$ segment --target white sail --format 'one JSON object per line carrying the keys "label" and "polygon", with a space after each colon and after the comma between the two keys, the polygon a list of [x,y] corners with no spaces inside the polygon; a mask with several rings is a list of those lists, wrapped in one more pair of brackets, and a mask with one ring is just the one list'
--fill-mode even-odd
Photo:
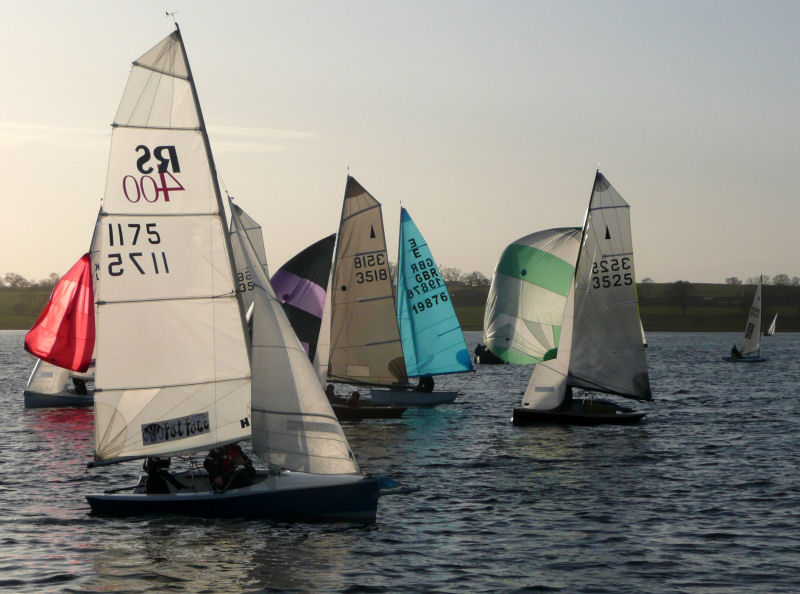
{"label": "white sail", "polygon": [[629,206],[598,170],[584,227],[583,239],[575,275],[575,310],[570,368],[570,385],[645,400],[652,399],[645,352],[643,347],[636,289]]}
{"label": "white sail", "polygon": [[536,232],[516,240],[504,250],[495,269],[487,300],[484,321],[484,341],[492,353],[510,364],[533,364],[553,357],[560,340],[562,319],[578,253],[581,233],[581,228],[557,228]]}
{"label": "white sail", "polygon": [[775,314],[766,333],[766,335],[770,336],[774,335],[776,330],[777,314]]}
{"label": "white sail", "polygon": [[761,319],[762,279],[760,277],[749,313],[744,335],[740,348],[741,354],[745,356],[755,354],[760,351],[761,341]]}
{"label": "white sail", "polygon": [[105,196],[97,224],[92,254],[96,284],[97,318],[95,418],[95,454],[98,459],[176,454],[250,437],[250,367],[241,311],[237,298],[223,208],[203,120],[179,31],[175,31],[134,63],[114,124]]}
{"label": "white sail", "polygon": [[327,381],[329,365],[330,349],[331,315],[332,316],[331,299],[333,276],[333,271],[332,269],[328,281],[326,294],[323,309],[323,314],[321,319],[320,330],[314,359],[312,363],[321,384],[325,385]]}
{"label": "white sail", "polygon": [[330,291],[332,300],[331,345],[329,376],[336,379],[374,385],[388,385],[407,382],[404,360],[395,311],[395,305],[389,269],[381,206],[354,178],[348,176],[335,255],[333,284]]}
{"label": "white sail", "polygon": [[[234,237],[239,231],[233,227],[233,221],[231,221],[230,233],[231,237],[231,244],[236,274],[236,289],[242,302],[242,308],[246,313],[250,308],[253,302],[254,280],[254,274],[246,265],[240,242]],[[241,229],[248,237],[255,251],[257,259],[257,264],[269,279],[267,259],[261,226],[236,204],[230,202],[231,211],[235,210],[241,223]]]}
{"label": "white sail", "polygon": [[569,291],[561,324],[561,337],[556,358],[541,362],[536,364],[522,400],[523,407],[533,410],[550,410],[559,406],[563,401],[568,386],[567,381],[569,371],[573,330],[575,289],[573,282]]}
{"label": "white sail", "polygon": [[[317,474],[335,474],[358,473],[358,467],[346,439],[305,350],[300,343],[263,269],[259,265],[256,247],[246,233],[232,233],[247,266],[252,271],[254,288],[252,346],[252,434],[254,451],[264,460],[286,469]],[[232,230],[241,230],[240,209],[231,207]]]}
{"label": "white sail", "polygon": [[573,283],[568,296],[562,323],[561,336],[556,359],[537,364],[523,399],[523,406],[533,410],[549,410],[561,404],[567,388],[577,387],[644,400],[652,399],[636,298],[633,253],[628,205],[598,170],[587,214]]}

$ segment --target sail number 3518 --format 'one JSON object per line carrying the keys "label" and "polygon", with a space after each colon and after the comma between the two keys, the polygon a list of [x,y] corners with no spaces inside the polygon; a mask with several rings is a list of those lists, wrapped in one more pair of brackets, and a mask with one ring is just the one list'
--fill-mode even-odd
{"label": "sail number 3518", "polygon": [[388,271],[385,266],[386,262],[385,254],[381,253],[375,254],[359,255],[354,258],[355,277],[358,284],[369,283],[388,280],[389,276]]}
{"label": "sail number 3518", "polygon": [[592,287],[596,289],[625,286],[634,284],[631,261],[629,257],[605,259],[593,262],[591,279]]}

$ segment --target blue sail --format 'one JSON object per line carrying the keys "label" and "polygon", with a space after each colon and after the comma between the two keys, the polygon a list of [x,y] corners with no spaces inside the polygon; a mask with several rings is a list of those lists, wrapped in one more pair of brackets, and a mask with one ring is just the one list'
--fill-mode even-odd
{"label": "blue sail", "polygon": [[437,375],[469,371],[473,370],[472,360],[469,353],[447,289],[427,244],[406,210],[401,207],[399,256],[397,290],[397,317],[408,376]]}

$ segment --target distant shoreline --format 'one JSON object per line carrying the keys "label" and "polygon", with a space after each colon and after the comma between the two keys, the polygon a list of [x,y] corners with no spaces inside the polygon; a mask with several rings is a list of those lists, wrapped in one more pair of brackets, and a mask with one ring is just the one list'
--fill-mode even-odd
{"label": "distant shoreline", "polygon": [[[754,285],[738,285],[695,283],[639,283],[637,287],[641,317],[645,332],[660,331],[687,332],[736,332],[743,331],[755,289]],[[39,287],[27,288],[0,287],[0,330],[27,330],[35,323],[47,302],[52,289]],[[774,315],[778,313],[778,332],[800,332],[800,286],[786,285],[764,285],[763,293],[762,331],[768,326]],[[485,305],[489,286],[467,286],[460,283],[448,283],[448,289],[463,330],[482,331]]]}

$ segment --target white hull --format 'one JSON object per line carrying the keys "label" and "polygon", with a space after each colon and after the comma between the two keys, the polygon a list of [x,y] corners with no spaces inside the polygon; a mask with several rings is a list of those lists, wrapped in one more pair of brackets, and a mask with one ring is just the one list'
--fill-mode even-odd
{"label": "white hull", "polygon": [[390,404],[402,406],[422,406],[449,403],[453,402],[459,394],[457,391],[446,391],[420,392],[405,390],[399,390],[379,389],[373,388],[370,393],[372,401],[382,404]]}

